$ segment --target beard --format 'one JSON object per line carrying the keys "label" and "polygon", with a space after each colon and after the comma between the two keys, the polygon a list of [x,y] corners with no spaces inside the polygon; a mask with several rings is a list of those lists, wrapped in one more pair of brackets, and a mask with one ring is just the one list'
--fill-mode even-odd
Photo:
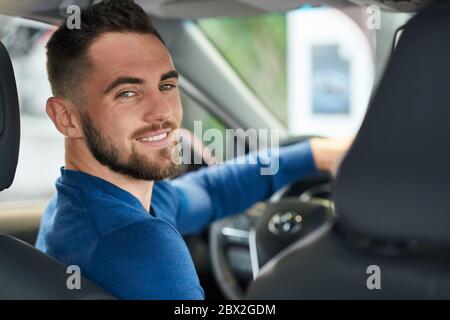
{"label": "beard", "polygon": [[[172,159],[174,150],[169,146],[158,150],[155,155],[154,159],[151,159],[147,156],[138,152],[133,144],[130,156],[124,161],[121,159],[119,149],[106,137],[96,128],[92,120],[86,112],[81,112],[81,118],[82,126],[87,145],[90,151],[96,160],[103,165],[107,166],[112,171],[140,180],[152,180],[154,181],[161,180],[175,176],[181,171],[181,167],[178,163],[171,161],[167,164],[163,164],[167,161],[161,161],[161,159]],[[175,125],[167,122],[165,128],[169,128],[176,129]],[[161,126],[156,127],[152,126],[149,131],[153,131],[161,128]]]}

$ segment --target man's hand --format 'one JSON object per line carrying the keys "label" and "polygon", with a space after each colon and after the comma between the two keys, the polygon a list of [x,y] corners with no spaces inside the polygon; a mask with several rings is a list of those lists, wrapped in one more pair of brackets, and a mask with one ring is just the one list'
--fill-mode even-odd
{"label": "man's hand", "polygon": [[340,162],[352,143],[354,138],[314,138],[310,140],[311,148],[315,164],[317,169],[321,171],[326,171],[332,173],[334,176],[340,163]]}

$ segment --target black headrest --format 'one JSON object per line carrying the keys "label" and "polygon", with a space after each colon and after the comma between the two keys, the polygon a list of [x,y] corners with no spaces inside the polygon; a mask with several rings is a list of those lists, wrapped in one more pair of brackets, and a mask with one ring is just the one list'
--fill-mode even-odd
{"label": "black headrest", "polygon": [[361,128],[351,148],[342,163],[336,180],[335,203],[341,226],[360,234],[380,239],[403,241],[414,240],[446,246],[450,245],[450,2],[440,1],[431,5],[412,18],[406,26],[371,102]]}
{"label": "black headrest", "polygon": [[20,136],[20,128],[19,107],[15,79],[11,61],[7,51],[0,41],[0,191],[7,188],[12,184],[14,177],[18,159]]}

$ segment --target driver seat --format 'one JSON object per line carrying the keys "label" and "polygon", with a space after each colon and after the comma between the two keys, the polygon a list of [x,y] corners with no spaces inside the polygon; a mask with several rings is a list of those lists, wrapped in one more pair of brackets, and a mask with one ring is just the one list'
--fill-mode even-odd
{"label": "driver seat", "polygon": [[334,186],[334,200],[337,218],[288,248],[266,264],[255,281],[249,288],[247,297],[251,299],[450,299],[450,64],[450,2],[438,1],[425,8],[408,22],[368,108],[364,121],[352,146],[341,164]]}
{"label": "driver seat", "polygon": [[[81,289],[69,290],[66,283],[70,274],[66,274],[66,266],[24,242],[8,235],[0,234],[0,299],[115,299],[111,295],[87,279],[80,277]],[[0,42],[0,191],[9,188],[13,181],[17,164],[19,151],[20,131],[19,106],[14,74],[10,58],[4,46]]]}

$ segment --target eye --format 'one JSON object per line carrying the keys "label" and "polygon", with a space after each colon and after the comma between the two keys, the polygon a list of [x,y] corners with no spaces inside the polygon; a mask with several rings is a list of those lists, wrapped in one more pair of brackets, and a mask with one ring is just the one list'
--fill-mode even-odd
{"label": "eye", "polygon": [[124,91],[120,92],[117,96],[119,98],[126,98],[124,99],[133,97],[137,94],[133,91]]}
{"label": "eye", "polygon": [[160,90],[164,90],[165,91],[170,90],[174,88],[176,88],[176,86],[172,84],[168,83],[164,84],[162,84],[159,86]]}

